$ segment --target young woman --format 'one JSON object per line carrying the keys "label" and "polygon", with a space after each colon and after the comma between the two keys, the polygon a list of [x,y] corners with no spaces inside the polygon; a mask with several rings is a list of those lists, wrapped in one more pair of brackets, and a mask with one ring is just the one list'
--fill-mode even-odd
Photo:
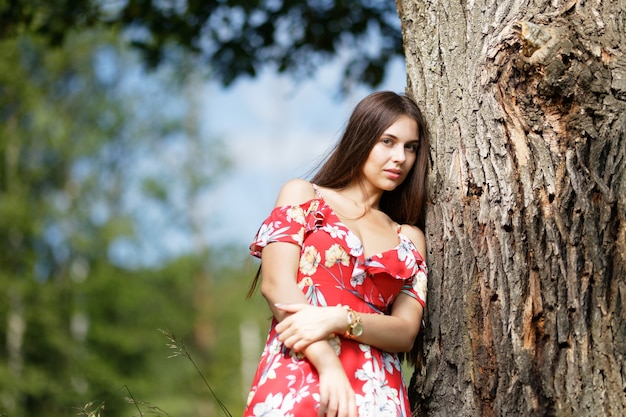
{"label": "young woman", "polygon": [[[262,225],[250,248],[252,254],[261,258],[261,291],[273,313],[271,328],[249,396],[244,416],[343,417],[370,416],[411,416],[398,353],[410,351],[419,330],[426,299],[427,268],[424,260],[425,240],[422,232],[426,194],[425,183],[429,144],[426,125],[418,106],[408,97],[389,92],[377,92],[363,99],[356,107],[339,142],[328,159],[310,182],[298,179],[287,182],[280,191],[274,210]],[[257,286],[258,275],[250,291]]]}

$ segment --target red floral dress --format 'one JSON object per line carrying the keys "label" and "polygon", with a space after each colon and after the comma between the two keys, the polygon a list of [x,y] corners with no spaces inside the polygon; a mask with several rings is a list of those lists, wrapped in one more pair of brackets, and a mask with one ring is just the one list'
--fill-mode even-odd
{"label": "red floral dress", "polygon": [[[386,314],[398,294],[402,292],[414,298],[424,306],[426,297],[427,268],[423,259],[411,241],[398,231],[399,244],[394,248],[369,258],[364,258],[362,245],[357,236],[344,225],[322,198],[318,197],[301,205],[276,207],[261,226],[250,248],[252,254],[260,258],[263,247],[273,242],[290,242],[302,247],[297,279],[299,287],[313,306],[347,305],[358,312]],[[319,406],[319,383],[317,371],[304,356],[288,349],[278,340],[273,320],[248,399],[244,416],[289,417],[317,417]],[[411,416],[410,410],[400,362],[396,355],[356,341],[337,336],[329,340],[339,357],[355,392],[359,417]]]}

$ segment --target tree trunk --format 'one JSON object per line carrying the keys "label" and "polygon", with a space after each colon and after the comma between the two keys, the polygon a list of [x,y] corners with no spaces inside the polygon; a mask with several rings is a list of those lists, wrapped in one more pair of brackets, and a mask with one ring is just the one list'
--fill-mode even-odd
{"label": "tree trunk", "polygon": [[626,55],[626,4],[625,0],[562,1],[436,1],[397,0],[407,59],[408,93],[421,103],[429,120],[433,137],[431,146],[430,199],[426,228],[430,274],[424,345],[424,365],[415,372],[410,389],[416,416],[626,416]]}

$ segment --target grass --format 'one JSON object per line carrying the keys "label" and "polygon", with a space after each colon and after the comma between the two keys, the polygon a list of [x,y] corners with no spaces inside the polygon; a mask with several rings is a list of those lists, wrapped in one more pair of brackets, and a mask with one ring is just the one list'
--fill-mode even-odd
{"label": "grass", "polygon": [[[168,413],[156,406],[150,403],[136,400],[131,391],[127,385],[123,385],[106,399],[102,401],[98,402],[93,401],[86,404],[77,410],[77,415],[85,417],[102,417],[108,400],[116,395],[121,391],[125,390],[128,395],[125,399],[128,403],[134,405],[138,413],[138,417],[150,416],[171,417]],[[183,357],[189,360],[201,378],[225,416],[233,417],[227,408],[217,396],[204,375],[199,368],[183,342],[168,330],[158,329],[167,339],[167,347],[173,351],[167,358]],[[6,416],[0,412],[0,417]]]}
{"label": "grass", "polygon": [[217,396],[204,375],[200,370],[196,363],[182,341],[174,336],[170,331],[158,329],[167,338],[169,342],[167,346],[172,349],[174,353],[168,357],[171,358],[179,356],[183,356],[187,358],[192,364],[202,379],[205,385],[209,390],[217,403],[226,416],[232,417],[231,413]]}

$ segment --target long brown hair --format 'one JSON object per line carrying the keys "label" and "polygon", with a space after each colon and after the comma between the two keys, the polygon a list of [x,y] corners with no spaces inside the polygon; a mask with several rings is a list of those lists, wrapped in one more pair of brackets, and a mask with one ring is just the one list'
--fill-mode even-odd
{"label": "long brown hair", "polygon": [[413,224],[423,229],[424,225],[426,194],[426,174],[428,165],[429,135],[426,123],[421,111],[415,102],[406,96],[387,91],[372,93],[358,103],[351,116],[340,140],[326,161],[312,178],[312,182],[321,186],[338,189],[346,186],[361,175],[361,170],[372,149],[384,132],[388,128],[402,116],[407,116],[416,121],[418,127],[419,141],[415,163],[406,179],[392,191],[384,192],[380,202],[380,209],[395,221],[401,224]]}
{"label": "long brown hair", "polygon": [[[402,116],[407,116],[417,121],[419,142],[416,159],[406,179],[392,191],[384,192],[379,203],[380,209],[396,222],[402,224],[411,224],[423,229],[425,225],[425,209],[427,196],[426,179],[429,158],[430,136],[423,114],[415,102],[409,97],[391,92],[385,91],[371,94],[361,101],[356,107],[349,120],[342,137],[326,161],[312,179],[312,183],[331,188],[342,188],[361,175],[361,170],[371,151],[386,129]],[[423,329],[418,335],[410,352],[401,353],[399,357],[415,366],[421,366],[423,359]]]}
{"label": "long brown hair", "polygon": [[[361,175],[361,170],[372,149],[385,131],[389,127],[402,116],[407,116],[417,121],[419,140],[416,160],[406,179],[392,191],[384,192],[379,203],[379,208],[397,223],[415,225],[423,229],[425,220],[426,184],[426,174],[428,166],[428,157],[430,138],[426,123],[421,111],[412,98],[387,91],[370,94],[357,104],[348,122],[341,138],[326,161],[312,178],[312,182],[321,186],[338,189],[346,186]],[[248,298],[254,294],[260,277],[260,266],[248,292]]]}

